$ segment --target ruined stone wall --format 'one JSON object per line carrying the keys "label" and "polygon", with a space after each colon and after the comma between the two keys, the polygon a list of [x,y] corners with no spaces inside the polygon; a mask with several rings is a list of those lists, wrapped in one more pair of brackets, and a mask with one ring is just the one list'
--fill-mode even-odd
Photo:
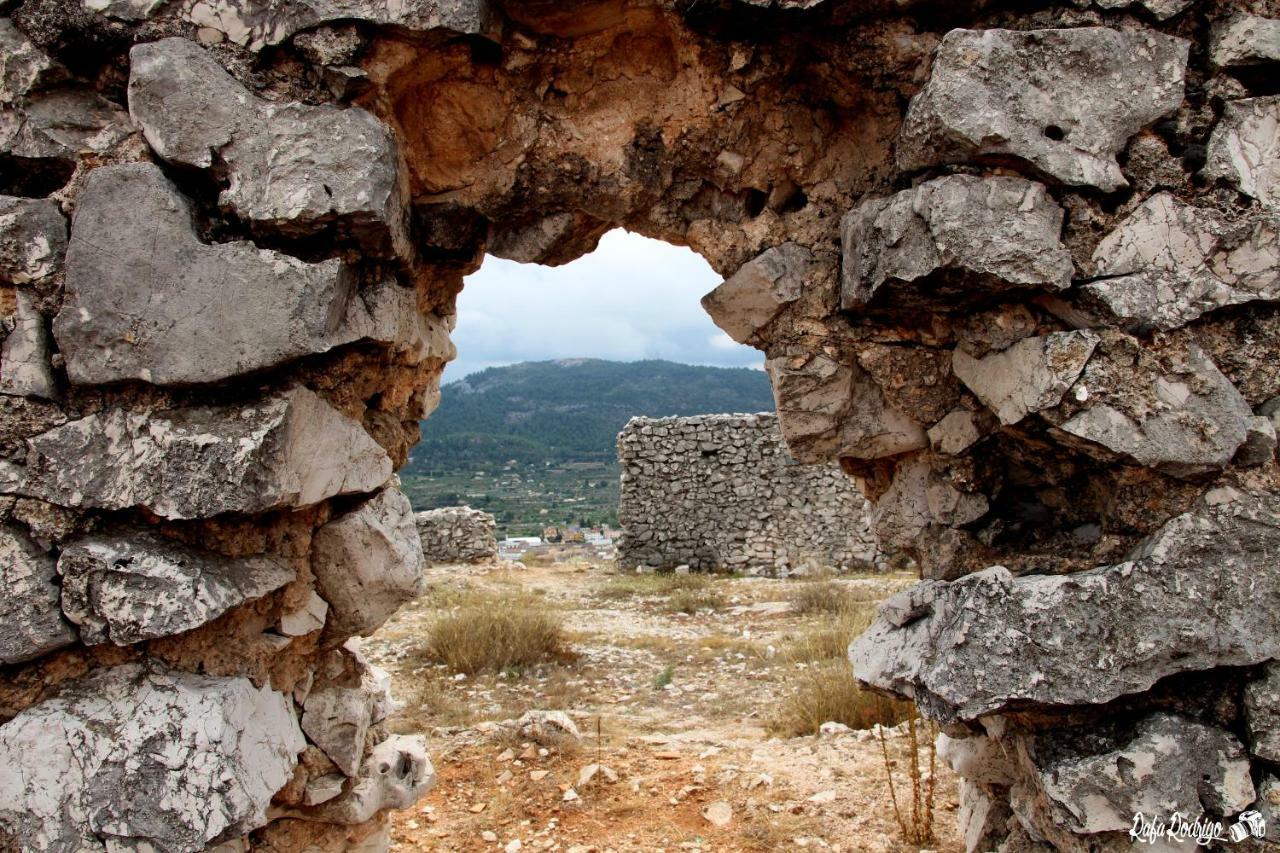
{"label": "ruined stone wall", "polygon": [[416,513],[414,519],[426,564],[444,564],[482,561],[494,557],[498,550],[495,536],[496,522],[492,514],[466,507],[448,507]]}
{"label": "ruined stone wall", "polygon": [[412,802],[433,778],[420,741],[387,733],[385,683],[347,640],[373,631],[420,587],[422,555],[411,512],[393,477],[437,398],[457,291],[484,253],[549,265],[577,258],[616,225],[696,249],[727,279],[703,303],[726,333],[765,352],[784,440],[800,462],[839,461],[876,505],[871,520],[883,547],[913,554],[927,579],[889,604],[851,652],[855,674],[870,685],[909,697],[946,726],[948,756],[966,780],[961,813],[973,850],[1126,849],[1133,812],[1170,809],[1227,820],[1250,806],[1276,817],[1280,510],[1273,418],[1280,409],[1276,0],[1081,0],[1027,4],[912,0],[306,0],[0,0],[0,607],[0,834],[22,849],[157,849],[373,850],[386,843],[384,808]]}
{"label": "ruined stone wall", "polygon": [[619,516],[624,535],[617,548],[621,568],[690,566],[694,570],[731,571],[778,576],[808,573],[819,569],[866,570],[883,563],[867,521],[869,506],[854,482],[835,465],[801,465],[791,458],[782,441],[776,416],[768,414],[633,418],[617,437],[622,472]]}

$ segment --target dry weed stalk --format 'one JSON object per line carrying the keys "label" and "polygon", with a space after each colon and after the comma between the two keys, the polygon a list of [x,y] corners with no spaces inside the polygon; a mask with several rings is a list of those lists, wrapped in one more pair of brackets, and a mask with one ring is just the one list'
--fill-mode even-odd
{"label": "dry weed stalk", "polygon": [[[887,729],[884,725],[877,728],[888,786],[895,818],[905,842],[918,845],[931,844],[935,839],[933,824],[936,783],[936,741],[938,729],[936,724],[913,711],[907,718],[906,746],[909,752],[908,770],[911,792],[910,814],[905,816],[898,801],[893,769],[894,764],[889,753]],[[921,734],[924,734],[928,760],[928,772],[926,777],[922,772],[919,752]]]}

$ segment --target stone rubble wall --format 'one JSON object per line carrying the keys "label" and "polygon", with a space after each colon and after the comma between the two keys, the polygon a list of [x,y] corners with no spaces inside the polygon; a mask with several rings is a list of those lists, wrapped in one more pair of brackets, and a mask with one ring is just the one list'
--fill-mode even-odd
{"label": "stone rubble wall", "polygon": [[618,436],[618,454],[623,469],[619,513],[623,534],[617,550],[620,568],[672,568],[684,564],[697,571],[731,571],[778,576],[809,573],[819,569],[864,570],[884,565],[868,523],[869,506],[854,482],[835,465],[800,465],[790,457],[781,438],[776,416],[764,413],[631,419]]}
{"label": "stone rubble wall", "polygon": [[414,519],[424,555],[427,564],[446,564],[476,562],[492,559],[497,553],[496,522],[492,514],[464,506],[440,508],[416,513]]}
{"label": "stone rubble wall", "polygon": [[617,226],[696,249],[726,280],[702,301],[725,334],[764,352],[784,442],[800,463],[839,463],[874,504],[870,522],[881,548],[915,558],[924,580],[888,602],[850,656],[865,684],[912,699],[945,728],[944,754],[965,780],[959,813],[971,851],[1127,850],[1134,812],[1231,821],[1252,809],[1279,826],[1280,480],[1275,455],[1280,408],[1280,53],[1278,0],[1055,0],[1047,3],[803,0],[569,0],[554,4],[524,0],[23,0],[0,3],[0,848],[377,851],[388,846],[386,810],[411,804],[435,778],[421,739],[390,734],[387,679],[360,659],[357,643],[421,590],[423,555],[410,507],[394,476],[437,400],[461,283],[487,253],[527,263],[565,264]]}

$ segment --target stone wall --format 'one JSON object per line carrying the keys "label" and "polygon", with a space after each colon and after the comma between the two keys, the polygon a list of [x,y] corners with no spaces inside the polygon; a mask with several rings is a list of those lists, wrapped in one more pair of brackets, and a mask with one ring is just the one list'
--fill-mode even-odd
{"label": "stone wall", "polygon": [[445,564],[483,561],[494,557],[498,551],[495,534],[496,524],[494,515],[465,506],[443,508],[416,513],[414,519],[426,562],[430,564]]}
{"label": "stone wall", "polygon": [[384,683],[347,641],[373,631],[420,587],[422,555],[409,507],[394,477],[437,398],[461,282],[487,252],[523,262],[566,263],[616,226],[697,249],[726,280],[703,303],[727,334],[764,352],[784,439],[799,462],[839,462],[875,504],[871,520],[882,547],[913,554],[927,580],[889,604],[852,652],[855,674],[870,685],[912,698],[947,727],[947,754],[966,779],[961,812],[973,850],[1126,849],[1133,811],[1175,810],[1227,821],[1250,805],[1275,817],[1280,535],[1274,420],[1280,410],[1276,0],[1081,0],[1022,3],[814,0],[341,0],[23,0],[0,3],[0,701],[0,840],[28,849],[201,848],[372,850],[386,844],[385,808],[412,802],[433,778],[420,741],[388,734]]}
{"label": "stone wall", "polygon": [[868,524],[869,506],[854,482],[835,465],[801,465],[789,457],[773,414],[731,415],[631,419],[618,437],[619,458],[623,468],[619,512],[623,535],[618,547],[618,564],[625,568],[690,566],[694,570],[731,571],[782,576],[807,573],[821,568],[844,570],[873,568],[882,561]]}

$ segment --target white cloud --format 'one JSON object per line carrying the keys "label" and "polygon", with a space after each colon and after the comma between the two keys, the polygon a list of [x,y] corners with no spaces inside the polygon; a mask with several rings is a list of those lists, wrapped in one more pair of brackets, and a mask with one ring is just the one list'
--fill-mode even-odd
{"label": "white cloud", "polygon": [[523,361],[579,357],[630,360],[659,358],[688,363],[724,366],[761,366],[763,354],[735,343],[716,328],[699,304],[700,297],[720,283],[720,278],[695,252],[617,229],[603,236],[596,251],[565,266],[552,268],[487,257],[481,269],[469,276],[458,302],[458,321],[453,335],[459,358],[446,369],[446,382],[486,367]]}

